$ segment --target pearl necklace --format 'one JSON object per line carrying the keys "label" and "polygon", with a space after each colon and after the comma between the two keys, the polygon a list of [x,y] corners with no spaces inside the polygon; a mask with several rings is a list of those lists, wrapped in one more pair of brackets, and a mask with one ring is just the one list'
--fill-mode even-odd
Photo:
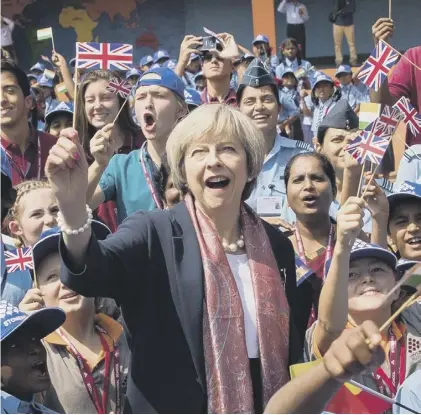
{"label": "pearl necklace", "polygon": [[241,233],[240,238],[236,243],[233,243],[229,244],[223,241],[222,244],[224,251],[235,252],[239,249],[243,248],[245,246],[244,237]]}

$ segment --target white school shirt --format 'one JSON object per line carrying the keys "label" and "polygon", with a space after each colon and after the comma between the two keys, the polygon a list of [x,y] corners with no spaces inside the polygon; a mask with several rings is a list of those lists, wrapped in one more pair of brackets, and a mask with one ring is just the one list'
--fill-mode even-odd
{"label": "white school shirt", "polygon": [[244,315],[244,320],[246,344],[248,356],[250,358],[259,358],[258,336],[257,329],[256,305],[253,286],[247,255],[245,254],[238,255],[226,254],[227,258],[239,292]]}
{"label": "white school shirt", "polygon": [[6,25],[2,25],[1,30],[1,45],[4,46],[9,46],[13,44],[12,35],[13,30],[15,25],[13,21],[7,18],[3,17],[2,19],[4,20],[5,24]]}
{"label": "white school shirt", "polygon": [[318,135],[317,134],[318,127],[326,116],[331,110],[336,103],[337,102],[334,102],[332,98],[330,98],[324,103],[320,102],[314,107],[312,125],[311,129],[314,135]]}
{"label": "white school shirt", "polygon": [[[295,2],[287,2],[287,0],[283,0],[278,7],[278,12],[286,14],[286,19],[288,24],[303,24],[309,20],[309,15],[306,6],[299,2],[293,3]],[[299,12],[300,7],[305,11],[301,16]]]}

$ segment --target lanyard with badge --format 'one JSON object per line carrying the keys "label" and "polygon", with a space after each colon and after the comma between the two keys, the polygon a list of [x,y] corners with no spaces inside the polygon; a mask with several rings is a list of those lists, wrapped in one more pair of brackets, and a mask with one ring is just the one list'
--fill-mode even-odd
{"label": "lanyard with badge", "polygon": [[[26,180],[29,172],[31,168],[31,164],[28,160],[26,163],[26,173],[21,168],[13,159],[12,155],[6,148],[3,144],[3,140],[6,138],[1,137],[2,142],[1,143],[1,148],[5,153],[8,158],[11,165],[14,170],[18,173],[22,180]],[[37,145],[37,154],[38,162],[37,179],[40,180],[41,178],[41,167],[42,163],[41,156],[41,147],[39,135],[38,134]],[[25,161],[23,154],[22,156],[22,160]]]}
{"label": "lanyard with badge", "polygon": [[[382,368],[377,369],[373,374],[373,378],[377,385],[379,392],[392,398],[396,395],[398,387],[405,379],[405,357],[406,349],[404,337],[403,336],[403,341],[398,342],[391,326],[389,332],[389,344],[390,346],[389,359],[391,371],[391,378],[388,377]],[[398,348],[400,348],[399,357],[399,366],[398,363]]]}
{"label": "lanyard with badge", "polygon": [[145,151],[146,141],[142,146],[140,150],[140,160],[143,172],[148,186],[153,199],[157,208],[162,210],[163,208],[163,204],[155,187],[152,180],[150,172],[146,165],[145,157],[146,157]]}
{"label": "lanyard with badge", "polygon": [[[324,264],[323,281],[326,279],[328,271],[328,266],[333,254],[334,226],[335,225],[331,224],[328,239],[328,243],[326,249],[326,254]],[[297,245],[298,254],[301,260],[302,260],[306,266],[307,262],[304,247],[299,229],[297,225],[295,225],[295,234]]]}
{"label": "lanyard with badge", "polygon": [[121,386],[120,374],[119,355],[119,350],[117,345],[113,340],[113,352],[111,352],[107,342],[103,336],[107,334],[105,330],[98,326],[95,326],[96,330],[98,331],[105,356],[105,369],[103,386],[102,405],[100,401],[100,393],[96,387],[94,378],[90,369],[86,361],[83,357],[60,328],[56,330],[60,337],[65,341],[69,348],[71,353],[76,360],[86,389],[95,407],[98,414],[105,414],[107,409],[109,387],[110,381],[111,354],[113,356],[116,397],[116,408],[115,413],[120,413],[121,407],[121,398],[120,394]]}

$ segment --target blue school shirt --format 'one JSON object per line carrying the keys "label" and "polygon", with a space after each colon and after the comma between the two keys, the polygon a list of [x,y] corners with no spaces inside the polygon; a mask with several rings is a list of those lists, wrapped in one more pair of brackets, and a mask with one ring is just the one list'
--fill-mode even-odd
{"label": "blue school shirt", "polygon": [[[326,116],[332,109],[336,103],[332,98],[330,98],[324,103],[323,104],[320,100],[319,103],[314,105],[313,110],[313,116],[311,129],[313,133],[314,136],[316,136],[318,127],[323,120]],[[322,114],[321,118],[319,121],[319,116],[321,112]]]}
{"label": "blue school shirt", "polygon": [[346,99],[353,110],[356,106],[362,102],[369,102],[369,101],[366,96],[364,96],[353,84],[349,84],[344,86],[342,84],[340,87],[341,95],[341,99]]}
{"label": "blue school shirt", "polygon": [[57,413],[40,404],[33,401],[29,402],[21,400],[10,394],[2,390],[1,393],[1,414],[33,414],[37,413],[50,414],[55,414]]}
{"label": "blue school shirt", "polygon": [[314,151],[306,142],[294,140],[277,135],[275,139],[274,146],[266,157],[261,171],[257,177],[256,185],[250,197],[246,201],[253,209],[257,211],[257,198],[263,196],[280,196],[283,205],[286,206],[286,193],[284,181],[284,174],[285,168],[288,162],[294,155],[305,152]]}
{"label": "blue school shirt", "polygon": [[[413,410],[417,413],[421,413],[421,370],[417,370],[409,376],[403,383],[399,388],[395,397],[395,401]],[[393,414],[406,414],[410,412],[396,405],[393,405]]]}
{"label": "blue school shirt", "polygon": [[300,65],[299,66],[298,61],[299,60],[295,59],[291,61],[287,58],[283,59],[276,68],[275,72],[278,79],[281,79],[283,74],[285,70],[292,70],[294,73],[297,69],[302,68],[307,71],[308,71],[307,76],[311,82],[315,75],[315,71],[314,70],[310,71],[308,70],[312,67],[311,63],[305,60],[302,60]]}
{"label": "blue school shirt", "polygon": [[126,217],[139,210],[149,211],[156,208],[155,204],[144,174],[140,160],[140,149],[132,151],[128,154],[117,154],[112,157],[100,180],[99,185],[104,194],[106,202],[112,200],[116,202],[117,208],[117,221],[119,225]]}
{"label": "blue school shirt", "polygon": [[400,162],[395,183],[396,187],[400,185],[403,181],[408,181],[421,184],[421,144],[417,144],[410,147],[406,149]]}
{"label": "blue school shirt", "polygon": [[297,105],[296,98],[298,93],[296,89],[289,89],[285,87],[279,90],[279,98],[282,109],[278,116],[278,121],[282,121],[291,117],[298,116],[300,113],[299,106]]}

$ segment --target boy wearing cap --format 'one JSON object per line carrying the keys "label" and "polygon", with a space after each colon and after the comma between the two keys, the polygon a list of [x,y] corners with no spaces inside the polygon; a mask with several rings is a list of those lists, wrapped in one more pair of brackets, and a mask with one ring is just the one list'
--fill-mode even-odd
{"label": "boy wearing cap", "polygon": [[185,100],[186,105],[187,103],[188,111],[189,113],[199,106],[202,105],[200,94],[195,89],[191,88],[185,88],[184,94]]}
{"label": "boy wearing cap", "polygon": [[353,110],[357,113],[359,112],[361,102],[369,102],[369,95],[364,96],[352,83],[352,71],[351,66],[347,65],[340,65],[337,69],[335,76],[340,83],[341,98],[346,99]]}
{"label": "boy wearing cap", "polygon": [[1,60],[1,81],[2,95],[1,106],[2,114],[0,122],[1,132],[1,146],[9,159],[12,169],[12,183],[15,185],[25,180],[32,179],[41,179],[45,177],[44,170],[45,163],[50,150],[56,141],[56,138],[46,133],[37,130],[27,121],[33,106],[33,98],[30,91],[29,81],[25,73],[17,66],[9,61]]}
{"label": "boy wearing cap", "polygon": [[202,45],[202,38],[189,35],[187,35],[183,40],[180,47],[179,59],[174,69],[176,74],[181,77],[186,86],[191,88],[195,88],[195,83],[194,79],[196,74],[200,72],[202,64],[202,60],[197,48]]}
{"label": "boy wearing cap", "polygon": [[37,63],[30,68],[30,72],[36,76],[38,76],[42,75],[45,69],[45,65],[37,62]]}
{"label": "boy wearing cap", "polygon": [[421,261],[421,185],[413,182],[403,181],[396,189],[394,193],[388,195],[389,209],[388,232],[401,258],[413,261]]}
{"label": "boy wearing cap", "polygon": [[286,195],[283,177],[286,164],[295,154],[307,151],[312,151],[311,147],[300,141],[293,140],[280,136],[277,131],[277,125],[278,115],[282,108],[279,99],[278,89],[276,81],[269,73],[260,59],[255,59],[246,70],[237,91],[237,97],[240,111],[251,119],[263,134],[265,141],[265,148],[266,156],[262,170],[257,178],[257,183],[255,188],[247,202],[257,213],[273,224],[280,224],[280,219],[286,205]]}
{"label": "boy wearing cap", "polygon": [[160,66],[162,66],[166,61],[170,59],[170,57],[169,53],[165,50],[158,50],[153,56],[153,64]]}
{"label": "boy wearing cap", "polygon": [[45,124],[44,131],[58,138],[62,130],[66,128],[70,128],[72,125],[74,107],[72,102],[66,102],[62,101],[50,106],[47,110],[45,117]]}
{"label": "boy wearing cap", "polygon": [[145,72],[150,69],[150,68],[154,62],[153,56],[151,55],[147,55],[142,57],[139,63],[139,68],[141,72]]}
{"label": "boy wearing cap", "polygon": [[8,413],[26,414],[35,413],[55,413],[39,403],[34,402],[33,395],[46,390],[52,385],[48,372],[46,351],[41,341],[45,337],[60,327],[66,319],[65,313],[59,308],[54,307],[41,309],[30,314],[25,313],[3,299],[0,305],[1,335],[1,413]]}
{"label": "boy wearing cap", "polygon": [[270,46],[269,39],[266,35],[258,34],[253,41],[252,45],[253,49],[252,49],[254,56],[261,59],[266,62],[266,64],[270,66],[271,70],[271,75],[275,76],[276,67],[279,65],[279,60],[278,56],[274,52],[272,47]]}
{"label": "boy wearing cap", "polygon": [[147,140],[143,147],[126,155],[118,154],[112,157],[108,149],[110,143],[104,139],[104,164],[100,164],[96,161],[89,167],[89,185],[87,198],[90,205],[94,210],[99,204],[112,200],[117,202],[117,220],[120,224],[127,216],[138,210],[150,210],[163,207],[157,191],[157,184],[153,182],[155,177],[159,177],[159,167],[161,163],[161,156],[165,151],[166,142],[170,133],[177,122],[186,112],[186,107],[184,99],[184,83],[173,71],[167,68],[151,69],[140,77],[135,95],[135,107],[136,117]]}

